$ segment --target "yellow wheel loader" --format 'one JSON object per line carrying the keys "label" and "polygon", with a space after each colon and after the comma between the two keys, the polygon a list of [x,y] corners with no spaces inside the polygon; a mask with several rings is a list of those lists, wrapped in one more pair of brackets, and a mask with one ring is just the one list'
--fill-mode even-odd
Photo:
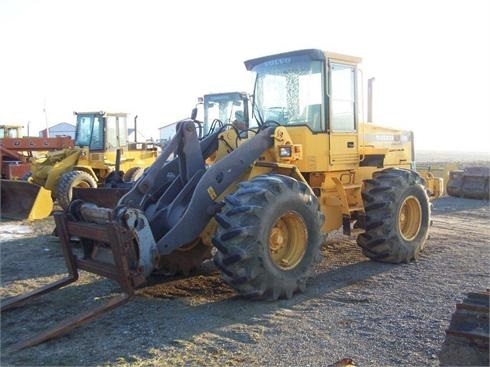
{"label": "yellow wheel loader", "polygon": [[[216,125],[233,124],[238,130],[247,130],[249,126],[249,97],[247,93],[243,92],[221,92],[223,93],[206,94],[201,98],[203,107],[203,119],[202,130],[204,134],[216,128]],[[197,109],[193,114],[195,120],[197,113]]]}
{"label": "yellow wheel loader", "polygon": [[127,113],[97,112],[75,112],[77,121],[74,147],[47,153],[45,157],[40,158],[31,162],[31,174],[28,181],[1,180],[1,217],[20,219],[40,219],[48,216],[51,212],[54,198],[62,208],[66,209],[71,201],[73,188],[93,188],[110,185],[120,185],[126,182],[133,182],[143,173],[143,169],[149,166],[155,161],[157,154],[157,147],[152,143],[140,143],[128,141]]}
{"label": "yellow wheel loader", "polygon": [[[195,120],[189,119],[178,122],[175,136],[164,148],[156,161],[118,202],[116,208],[105,208],[83,200],[73,200],[67,211],[55,213],[56,226],[69,271],[68,277],[30,294],[2,302],[3,310],[14,307],[33,297],[75,281],[79,270],[86,270],[116,280],[122,288],[122,294],[100,308],[83,314],[12,348],[17,349],[36,344],[61,334],[130,299],[152,274],[162,271],[189,272],[214,254],[214,262],[221,273],[222,279],[244,297],[273,300],[290,297],[305,290],[326,234],[341,227],[346,235],[357,235],[357,242],[364,254],[373,260],[394,263],[405,263],[417,259],[426,244],[430,222],[430,197],[441,191],[442,183],[432,177],[425,179],[413,170],[413,136],[411,132],[385,128],[361,121],[358,98],[358,66],[360,58],[312,49],[307,49],[263,57],[245,62],[247,69],[257,73],[252,107],[257,123],[244,132],[225,122],[199,139]],[[73,236],[79,237],[84,256],[78,255],[69,240]]]}

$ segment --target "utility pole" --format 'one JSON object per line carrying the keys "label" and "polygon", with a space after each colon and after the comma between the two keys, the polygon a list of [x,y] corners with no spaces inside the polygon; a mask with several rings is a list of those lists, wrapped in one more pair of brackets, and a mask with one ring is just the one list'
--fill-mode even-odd
{"label": "utility pole", "polygon": [[48,120],[46,104],[46,98],[44,98],[44,105],[43,110],[45,117],[46,136],[48,139],[49,137],[49,133]]}

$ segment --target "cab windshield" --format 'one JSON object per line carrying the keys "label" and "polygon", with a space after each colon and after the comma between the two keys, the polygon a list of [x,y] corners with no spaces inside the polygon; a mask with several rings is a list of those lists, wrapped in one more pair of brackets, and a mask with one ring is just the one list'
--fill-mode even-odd
{"label": "cab windshield", "polygon": [[102,150],[104,147],[103,135],[104,133],[103,125],[102,116],[94,115],[77,115],[77,125],[75,143],[76,146],[83,146],[88,147],[92,150]]}
{"label": "cab windshield", "polygon": [[268,60],[255,66],[253,70],[257,73],[254,96],[254,116],[263,123],[274,122],[283,125],[308,125],[312,131],[321,131],[325,129],[325,122],[322,104],[323,75],[322,68],[323,62],[319,60],[313,60],[304,56],[293,56],[274,60]]}

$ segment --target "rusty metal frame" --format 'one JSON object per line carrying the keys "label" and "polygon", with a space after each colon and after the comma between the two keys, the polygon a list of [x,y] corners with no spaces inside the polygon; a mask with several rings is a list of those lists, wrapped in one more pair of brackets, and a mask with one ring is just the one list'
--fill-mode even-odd
{"label": "rusty metal frame", "polygon": [[[112,298],[103,305],[88,311],[83,312],[59,323],[49,330],[40,333],[24,341],[18,342],[8,348],[12,352],[36,345],[64,334],[129,301],[135,295],[135,289],[145,283],[145,277],[139,272],[129,268],[128,261],[133,239],[130,232],[113,221],[102,225],[83,222],[70,222],[64,212],[55,212],[54,217],[66,266],[68,271],[68,276],[59,280],[41,287],[25,294],[13,297],[2,302],[0,308],[1,312],[13,309],[23,305],[33,299],[49,292],[65,286],[78,280],[79,276],[78,271],[79,269],[94,273],[108,278],[117,281],[121,287],[123,292],[119,295]],[[83,259],[76,256],[70,243],[70,236],[77,236],[81,238],[103,242],[109,246],[113,254],[114,264],[102,263],[92,259]]]}

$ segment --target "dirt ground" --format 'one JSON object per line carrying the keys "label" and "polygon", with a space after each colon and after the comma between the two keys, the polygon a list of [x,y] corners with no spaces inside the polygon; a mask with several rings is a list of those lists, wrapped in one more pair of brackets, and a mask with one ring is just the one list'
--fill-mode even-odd
{"label": "dirt ground", "polygon": [[[155,278],[128,303],[66,335],[31,348],[16,352],[9,352],[10,346],[50,327],[69,316],[96,306],[118,293],[118,284],[83,271],[78,282],[43,296],[20,308],[2,313],[0,365],[44,366],[65,365],[129,365],[133,366],[172,365],[190,366],[199,365],[297,365],[326,366],[348,356],[359,366],[396,365],[438,365],[437,355],[456,302],[466,292],[490,288],[489,202],[485,201],[444,197],[434,202],[433,219],[428,246],[422,259],[415,264],[393,265],[375,263],[364,257],[352,238],[335,234],[328,239],[322,250],[323,256],[305,293],[279,302],[255,302],[242,299],[223,283],[211,262],[203,264],[198,273],[186,278]],[[52,217],[39,221],[0,221],[1,281],[0,296],[2,300],[63,277],[65,269],[57,238],[53,236],[54,222]]]}

